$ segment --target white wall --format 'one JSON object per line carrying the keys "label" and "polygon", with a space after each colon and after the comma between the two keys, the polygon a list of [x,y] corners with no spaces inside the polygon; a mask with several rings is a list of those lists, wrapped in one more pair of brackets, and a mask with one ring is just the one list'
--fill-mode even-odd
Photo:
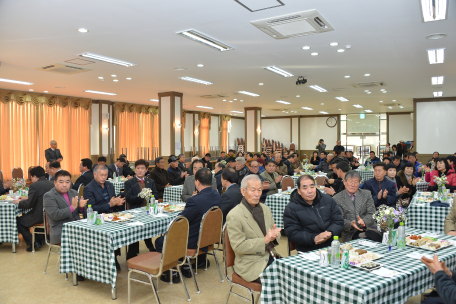
{"label": "white wall", "polygon": [[301,138],[301,150],[314,150],[318,143],[319,139],[324,139],[325,143],[327,146],[327,150],[332,150],[337,141],[337,126],[329,128],[326,123],[327,117],[309,117],[307,118],[301,118],[301,128],[300,132]]}
{"label": "white wall", "polygon": [[186,120],[185,118],[186,123],[184,133],[184,141],[185,151],[191,151],[191,147],[193,146],[193,131],[194,133],[193,126],[193,114],[191,113],[187,114],[186,115]]}
{"label": "white wall", "polygon": [[211,128],[209,134],[209,146],[213,148],[211,149],[217,149],[216,147],[220,146],[219,145],[219,118],[221,117],[217,116],[212,116],[211,119]]}
{"label": "white wall", "polygon": [[[101,150],[102,155],[107,156],[109,151],[109,136],[107,131],[102,131],[102,152]],[[109,122],[110,118],[106,119],[103,118],[104,114],[110,113],[109,112],[109,105],[107,104],[102,104],[102,119],[103,119],[102,123],[102,127],[108,127],[109,129]]]}
{"label": "white wall", "polygon": [[245,111],[245,116],[247,120],[247,127],[246,138],[244,139],[246,144],[245,151],[251,151],[255,152],[255,134],[256,130],[254,122],[255,118],[255,115],[256,111],[254,110],[249,110]]}
{"label": "white wall", "polygon": [[298,142],[299,144],[299,119],[297,116],[296,118],[292,118],[292,142],[296,143],[295,144],[295,148],[298,149],[299,149]]}
{"label": "white wall", "polygon": [[410,114],[399,115],[389,115],[389,122],[388,127],[389,137],[389,141],[391,145],[397,144],[401,140],[408,141],[413,139],[413,122]]}
{"label": "white wall", "polygon": [[99,105],[97,104],[93,104],[92,109],[92,114],[91,135],[91,155],[98,155],[99,153],[99,137],[100,133],[99,118]]}
{"label": "white wall", "polygon": [[245,140],[245,120],[243,119],[232,118],[231,121],[231,131],[228,136],[228,143],[229,149],[234,149],[236,146],[236,138],[244,138],[244,142]]}
{"label": "white wall", "polygon": [[262,119],[262,138],[269,140],[279,141],[279,142],[284,144],[285,147],[289,148],[290,140],[290,118],[278,118],[276,119]]}

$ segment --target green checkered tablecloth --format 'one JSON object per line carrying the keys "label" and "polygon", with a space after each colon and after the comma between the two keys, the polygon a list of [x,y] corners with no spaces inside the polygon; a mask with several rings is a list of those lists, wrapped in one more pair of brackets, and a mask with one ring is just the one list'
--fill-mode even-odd
{"label": "green checkered tablecloth", "polygon": [[121,182],[115,181],[117,182],[110,181],[114,186],[115,190],[115,194],[118,195],[120,194],[121,190],[125,189],[124,188],[124,183],[126,182],[119,181]]}
{"label": "green checkered tablecloth", "polygon": [[428,191],[427,190],[429,183],[425,182],[426,181],[422,181],[417,183],[416,182],[416,187],[417,191],[422,192]]}
{"label": "green checkered tablecloth", "polygon": [[430,206],[430,203],[422,202],[417,202],[417,198],[423,194],[418,191],[413,198],[407,210],[407,214],[406,227],[414,228],[419,229],[423,229],[427,231],[432,231],[438,233],[444,233],[444,221],[450,212],[451,208],[441,207],[434,207]]}
{"label": "green checkered tablecloth", "polygon": [[182,194],[183,189],[183,185],[178,185],[180,186],[175,186],[167,187],[164,189],[163,202],[182,202],[181,196]]}
{"label": "green checkered tablecloth", "polygon": [[[434,276],[424,264],[417,259],[406,257],[407,253],[418,252],[432,256],[432,252],[408,247],[403,250],[396,249],[391,253],[387,253],[387,246],[376,242],[377,247],[371,248],[356,244],[355,248],[360,248],[379,253],[385,256],[377,261],[387,268],[389,266],[412,273],[408,274],[403,272],[396,276],[391,278],[380,277],[369,272],[351,266],[347,269],[321,267],[318,260],[313,261],[307,260],[298,255],[280,259],[271,264],[261,275],[262,286],[261,303],[309,303],[313,304],[330,303],[357,303],[370,304],[393,303],[405,303],[409,297],[419,294],[435,285]],[[440,260],[444,262],[452,270],[456,265],[456,251],[454,245],[437,252]],[[420,234],[426,231],[414,229],[407,229],[407,233]],[[442,234],[441,239],[451,239],[456,241],[456,237]],[[358,239],[350,242],[357,243]]]}
{"label": "green checkered tablecloth", "polygon": [[31,209],[19,209],[17,204],[10,202],[4,201],[0,201],[0,242],[5,242],[10,243],[19,244],[19,240],[18,235],[16,218],[22,214],[28,213]]}
{"label": "green checkered tablecloth", "polygon": [[293,175],[292,178],[294,182],[294,186],[296,189],[297,185],[297,181],[300,176],[301,175]]}
{"label": "green checkered tablecloth", "polygon": [[[106,222],[102,225],[89,225],[83,220],[65,223],[62,231],[60,269],[60,273],[76,273],[89,279],[111,285],[115,288],[117,272],[115,265],[115,261],[114,250],[141,240],[157,236],[165,232],[169,223],[180,213],[178,212],[167,214],[167,217],[156,217],[146,214],[145,207],[126,211],[134,215],[132,222],[138,221],[144,224],[143,226],[130,226],[125,223],[118,223]],[[141,212],[133,212],[137,210]]]}
{"label": "green checkered tablecloth", "polygon": [[361,178],[361,181],[365,181],[374,177],[374,172],[375,171],[371,170],[358,169],[354,171],[356,171],[360,174]]}

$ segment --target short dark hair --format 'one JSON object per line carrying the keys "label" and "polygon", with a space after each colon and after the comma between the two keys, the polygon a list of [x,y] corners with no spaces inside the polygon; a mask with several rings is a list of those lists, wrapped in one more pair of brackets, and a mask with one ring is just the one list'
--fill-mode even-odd
{"label": "short dark hair", "polygon": [[31,169],[30,170],[30,176],[33,176],[38,178],[45,177],[45,170],[41,166],[37,166]]}
{"label": "short dark hair", "polygon": [[271,163],[274,163],[272,164],[276,165],[275,161],[274,161],[271,159],[270,159],[265,162],[265,166],[266,166]]}
{"label": "short dark hair", "polygon": [[258,157],[256,158],[260,158],[261,157],[260,153],[255,153],[254,155]]}
{"label": "short dark hair", "polygon": [[220,154],[225,153],[226,155],[226,152],[225,151],[221,151]]}
{"label": "short dark hair", "polygon": [[413,172],[415,172],[416,168],[411,162],[408,162],[404,164],[403,169],[405,171],[404,169],[407,167],[411,167],[413,168]]}
{"label": "short dark hair", "polygon": [[207,168],[202,168],[198,170],[195,175],[195,180],[199,181],[203,186],[211,186],[212,184],[212,177],[213,179],[212,172]]}
{"label": "short dark hair", "polygon": [[336,168],[343,171],[343,172],[347,173],[350,169],[348,163],[344,161],[341,161],[337,163]]}
{"label": "short dark hair", "polygon": [[52,161],[51,163],[50,161],[49,168],[54,168],[58,169],[56,168],[61,168],[60,162],[54,161]]}
{"label": "short dark hair", "polygon": [[216,163],[216,167],[220,167],[219,168],[225,169],[226,166],[221,162],[217,162],[219,163]]}
{"label": "short dark hair", "polygon": [[447,161],[448,157],[446,159],[442,158],[441,159],[440,157],[435,160],[435,165],[434,170],[438,171],[437,167],[437,163],[439,162],[443,162],[445,164],[446,172],[447,173],[451,168],[451,167]]}
{"label": "short dark hair", "polygon": [[235,150],[231,149],[230,149],[229,152],[233,152],[234,154]]}
{"label": "short dark hair", "polygon": [[221,177],[225,180],[233,184],[237,182],[238,180],[238,176],[236,172],[233,168],[225,168],[227,169],[223,170],[222,175]]}
{"label": "short dark hair", "polygon": [[71,179],[71,175],[68,171],[62,170],[58,171],[55,175],[55,181],[57,181],[59,177],[63,176],[62,177],[66,176],[70,177],[70,181]]}
{"label": "short dark hair", "polygon": [[228,160],[228,162],[236,162],[236,158],[234,157],[229,157]]}
{"label": "short dark hair", "polygon": [[195,163],[201,163],[203,166],[204,168],[204,162],[200,159],[196,159],[192,162],[191,167],[193,171],[193,167]]}
{"label": "short dark hair", "polygon": [[397,159],[401,160],[400,156],[397,155],[393,157],[393,161],[395,159]]}
{"label": "short dark hair", "polygon": [[320,154],[328,155],[329,154],[325,151],[322,151]]}
{"label": "short dark hair", "polygon": [[211,154],[210,153],[206,153],[205,156],[211,157]]}
{"label": "short dark hair", "polygon": [[265,153],[260,154],[265,157],[266,158],[267,158],[267,154]]}
{"label": "short dark hair", "polygon": [[456,157],[453,155],[449,155],[448,157],[447,155],[447,160],[448,160],[456,164]]}
{"label": "short dark hair", "polygon": [[107,162],[107,158],[103,156],[99,156],[101,157],[98,157],[98,162]]}
{"label": "short dark hair", "polygon": [[179,154],[177,158],[179,159],[180,158],[185,155],[183,154]]}
{"label": "short dark hair", "polygon": [[148,166],[148,162],[145,161],[147,160],[141,159],[137,160],[134,164],[134,166],[135,168],[140,165],[144,165],[146,168],[147,170]]}
{"label": "short dark hair", "polygon": [[416,153],[411,153],[410,152],[409,157],[412,156],[416,158],[417,153],[416,155]]}
{"label": "short dark hair", "polygon": [[127,163],[126,162],[125,158],[121,157],[120,157],[116,160],[123,163]]}
{"label": "short dark hair", "polygon": [[127,157],[126,154],[120,154],[119,157],[122,158],[126,158]]}
{"label": "short dark hair", "polygon": [[154,162],[156,166],[160,161],[161,159],[162,161],[163,157],[157,157],[158,158],[155,158]]}
{"label": "short dark hair", "polygon": [[409,153],[404,153],[403,156],[403,158],[408,158],[409,157]]}
{"label": "short dark hair", "polygon": [[372,153],[375,155],[376,154],[375,151],[370,151],[370,155]]}
{"label": "short dark hair", "polygon": [[339,152],[335,150],[333,151],[333,155],[338,156],[339,154]]}
{"label": "short dark hair", "polygon": [[387,157],[384,157],[382,161],[389,160],[387,161],[391,162],[391,159]]}
{"label": "short dark hair", "polygon": [[311,181],[315,183],[315,179],[310,175],[301,175],[298,179],[296,183],[297,183],[297,187],[300,188],[301,186],[302,181],[306,179],[310,179]]}
{"label": "short dark hair", "polygon": [[85,159],[81,159],[82,165],[83,167],[87,167],[88,170],[91,170],[92,168],[92,160],[87,158],[83,158]]}
{"label": "short dark hair", "polygon": [[376,162],[373,166],[374,169],[377,167],[381,166],[386,172],[387,170],[387,165],[383,162]]}
{"label": "short dark hair", "polygon": [[396,169],[397,170],[396,166],[393,164],[391,163],[387,165],[387,169],[389,170],[390,169]]}

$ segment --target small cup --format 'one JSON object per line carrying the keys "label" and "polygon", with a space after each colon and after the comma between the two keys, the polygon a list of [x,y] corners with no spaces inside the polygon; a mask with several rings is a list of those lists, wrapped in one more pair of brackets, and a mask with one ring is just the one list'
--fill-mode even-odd
{"label": "small cup", "polygon": [[278,193],[281,194],[282,193],[282,189],[278,189]]}
{"label": "small cup", "polygon": [[291,186],[288,186],[287,189],[289,191],[292,189]]}
{"label": "small cup", "polygon": [[9,190],[9,195],[12,196],[13,196],[14,192],[13,190]]}

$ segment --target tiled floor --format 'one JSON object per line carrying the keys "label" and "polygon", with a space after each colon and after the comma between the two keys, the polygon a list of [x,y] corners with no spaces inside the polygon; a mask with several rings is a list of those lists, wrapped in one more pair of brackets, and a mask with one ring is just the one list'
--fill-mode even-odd
{"label": "tiled floor", "polygon": [[[21,243],[17,248],[17,253],[12,253],[10,244],[4,243],[0,248],[0,303],[44,303],[48,304],[60,303],[127,303],[127,270],[125,258],[125,249],[122,250],[122,255],[119,259],[122,269],[118,275],[118,297],[115,302],[111,301],[110,285],[88,280],[81,282],[76,287],[72,285],[72,280],[65,281],[65,275],[58,272],[58,255],[51,255],[47,273],[43,274],[47,250],[46,246],[41,248],[34,253],[25,252],[25,244]],[[199,270],[197,278],[201,293],[197,295],[195,285],[191,279],[185,279],[191,298],[191,303],[225,303],[226,296],[229,288],[228,282],[221,283],[217,268],[213,257],[209,257],[212,266],[206,271]],[[186,294],[181,283],[172,285],[159,281],[159,296],[162,303],[183,303],[187,302]],[[145,285],[132,282],[132,303],[156,303],[150,287]],[[278,249],[280,254],[286,257],[286,239],[284,236]],[[248,303],[242,299],[232,296],[229,303]],[[413,297],[405,304],[419,303],[419,297]],[[146,248],[141,241],[140,252],[146,252]],[[222,263],[222,252],[218,252],[218,259]],[[248,295],[242,290],[238,289],[237,292],[246,296]]]}

